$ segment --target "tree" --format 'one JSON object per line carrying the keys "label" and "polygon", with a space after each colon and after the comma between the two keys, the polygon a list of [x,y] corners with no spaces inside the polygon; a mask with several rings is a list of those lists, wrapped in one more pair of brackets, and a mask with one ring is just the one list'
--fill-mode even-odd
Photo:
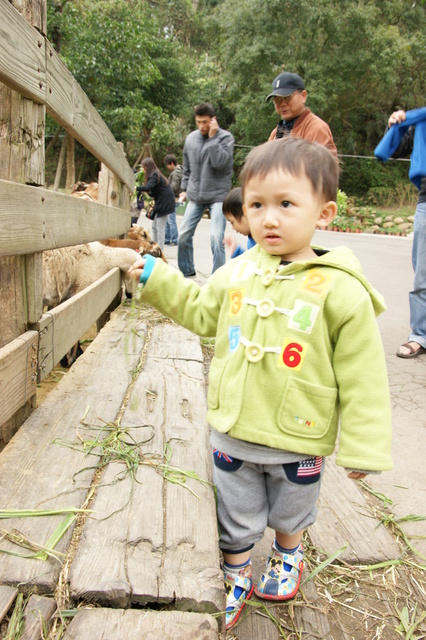
{"label": "tree", "polygon": [[57,41],[61,42],[61,56],[66,64],[112,131],[115,137],[124,143],[130,160],[136,158],[142,145],[148,142],[156,149],[168,142],[171,120],[185,110],[187,103],[187,88],[191,86],[192,65],[179,40],[163,25],[156,12],[147,3],[140,0],[81,0],[72,3],[49,0],[49,24]]}

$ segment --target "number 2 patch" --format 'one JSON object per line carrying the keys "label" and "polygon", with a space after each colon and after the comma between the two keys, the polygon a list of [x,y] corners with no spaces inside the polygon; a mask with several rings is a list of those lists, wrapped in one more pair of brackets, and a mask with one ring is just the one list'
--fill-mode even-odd
{"label": "number 2 patch", "polygon": [[317,269],[312,269],[308,271],[306,276],[303,282],[302,289],[308,291],[321,297],[323,297],[328,288],[328,285],[330,280],[330,276]]}
{"label": "number 2 patch", "polygon": [[282,350],[279,357],[278,366],[281,367],[287,367],[297,371],[301,369],[306,353],[308,345],[302,341],[298,342],[291,339],[285,339]]}
{"label": "number 2 patch", "polygon": [[321,307],[302,300],[296,299],[292,312],[291,318],[289,319],[288,326],[293,329],[307,333],[311,333],[317,316]]}

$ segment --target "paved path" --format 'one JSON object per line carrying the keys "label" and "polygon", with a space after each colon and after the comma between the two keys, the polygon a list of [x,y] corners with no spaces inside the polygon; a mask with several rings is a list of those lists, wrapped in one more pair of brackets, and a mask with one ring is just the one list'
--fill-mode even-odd
{"label": "paved path", "polygon": [[[366,275],[371,282],[385,297],[387,311],[378,318],[385,350],[392,398],[393,416],[393,447],[394,467],[392,471],[369,477],[368,482],[375,490],[393,501],[388,510],[400,518],[412,514],[426,516],[426,488],[424,468],[424,452],[426,448],[426,355],[411,360],[396,358],[395,353],[399,345],[406,340],[409,333],[408,291],[412,288],[413,276],[411,261],[412,238],[363,234],[343,234],[334,232],[318,231],[313,239],[316,244],[329,248],[344,245],[352,249],[360,260]],[[206,276],[211,273],[212,265],[209,238],[209,220],[203,219],[198,226],[194,239],[195,264],[197,272]],[[401,523],[407,535],[420,536],[425,534],[425,521]],[[426,538],[412,541],[417,550],[426,556]],[[172,264],[176,264],[177,247],[166,247],[166,253]],[[229,224],[226,233],[232,233]]]}

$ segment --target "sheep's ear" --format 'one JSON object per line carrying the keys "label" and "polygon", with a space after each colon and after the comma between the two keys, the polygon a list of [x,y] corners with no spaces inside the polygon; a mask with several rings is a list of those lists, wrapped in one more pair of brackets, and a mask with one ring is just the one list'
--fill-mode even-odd
{"label": "sheep's ear", "polygon": [[135,228],[137,225],[137,223],[132,223],[132,227]]}

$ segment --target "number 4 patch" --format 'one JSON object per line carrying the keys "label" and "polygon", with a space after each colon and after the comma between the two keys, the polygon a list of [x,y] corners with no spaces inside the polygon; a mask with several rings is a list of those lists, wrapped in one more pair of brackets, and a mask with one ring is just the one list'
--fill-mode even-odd
{"label": "number 4 patch", "polygon": [[311,332],[320,309],[320,307],[302,300],[296,299],[293,309],[291,317],[288,323],[288,327],[307,333],[311,333]]}

